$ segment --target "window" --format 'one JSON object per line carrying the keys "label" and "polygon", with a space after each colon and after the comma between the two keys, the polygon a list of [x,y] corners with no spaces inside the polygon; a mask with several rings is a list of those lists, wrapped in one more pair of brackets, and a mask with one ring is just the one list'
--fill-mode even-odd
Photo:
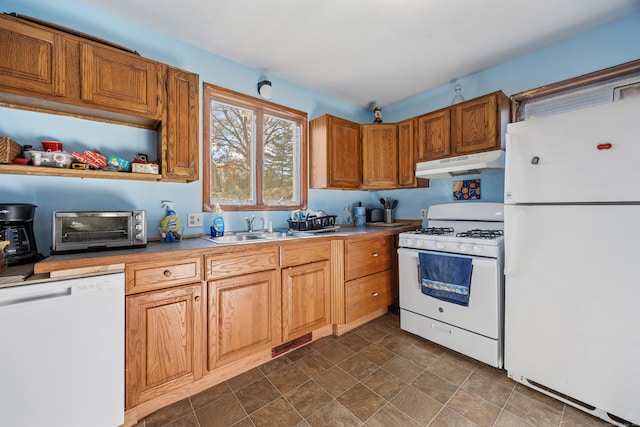
{"label": "window", "polygon": [[286,210],[306,207],[307,197],[307,114],[256,98],[204,83],[204,185],[204,210],[212,210],[217,201],[226,210]]}

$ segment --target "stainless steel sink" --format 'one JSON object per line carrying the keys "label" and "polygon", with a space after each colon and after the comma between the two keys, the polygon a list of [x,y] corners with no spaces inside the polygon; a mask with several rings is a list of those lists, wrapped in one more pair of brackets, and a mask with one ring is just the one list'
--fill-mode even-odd
{"label": "stainless steel sink", "polygon": [[226,234],[225,236],[219,237],[201,237],[202,239],[219,244],[232,244],[271,240],[281,240],[294,238],[309,237],[314,236],[310,233],[302,232],[296,232],[276,231],[272,232],[264,231],[255,231],[251,232],[239,232]]}
{"label": "stainless steel sink", "polygon": [[202,237],[202,239],[210,241],[214,243],[221,244],[244,243],[259,240],[264,240],[266,239],[257,234],[229,234],[224,236],[218,237]]}

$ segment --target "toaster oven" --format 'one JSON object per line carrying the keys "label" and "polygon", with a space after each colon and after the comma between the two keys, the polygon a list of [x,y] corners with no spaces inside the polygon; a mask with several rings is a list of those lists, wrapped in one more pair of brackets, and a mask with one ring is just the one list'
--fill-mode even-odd
{"label": "toaster oven", "polygon": [[52,254],[56,254],[129,248],[146,247],[147,241],[146,210],[131,210],[129,211],[54,211],[52,222],[52,245],[51,250]]}

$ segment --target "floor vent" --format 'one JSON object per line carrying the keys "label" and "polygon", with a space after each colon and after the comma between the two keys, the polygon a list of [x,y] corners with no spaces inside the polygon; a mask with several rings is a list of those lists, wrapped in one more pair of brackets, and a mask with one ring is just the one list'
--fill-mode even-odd
{"label": "floor vent", "polygon": [[309,333],[288,342],[282,344],[276,347],[272,348],[271,353],[272,357],[275,357],[311,341],[312,339],[312,334],[310,331]]}

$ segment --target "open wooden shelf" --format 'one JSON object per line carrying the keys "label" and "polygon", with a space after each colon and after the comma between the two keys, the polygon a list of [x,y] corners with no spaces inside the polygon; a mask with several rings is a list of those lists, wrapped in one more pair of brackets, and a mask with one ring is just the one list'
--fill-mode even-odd
{"label": "open wooden shelf", "polygon": [[8,164],[0,164],[0,174],[28,175],[39,176],[53,176],[83,178],[112,179],[124,180],[153,181],[162,181],[162,174],[148,174],[125,172],[117,172],[98,170],[83,170],[35,166],[31,166]]}

